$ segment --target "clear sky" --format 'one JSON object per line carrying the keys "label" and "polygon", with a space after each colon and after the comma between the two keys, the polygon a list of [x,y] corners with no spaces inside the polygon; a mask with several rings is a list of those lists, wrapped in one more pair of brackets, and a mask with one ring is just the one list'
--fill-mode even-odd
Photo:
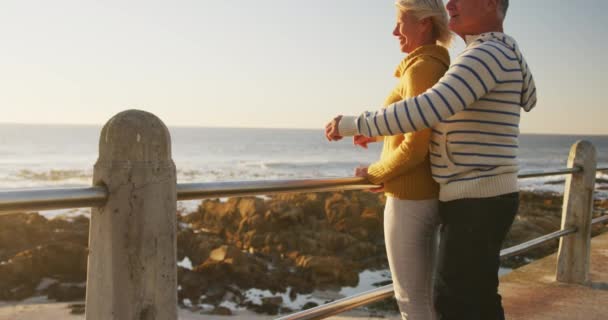
{"label": "clear sky", "polygon": [[[393,71],[403,56],[391,34],[395,20],[393,0],[231,0],[120,0],[1,0],[0,13],[0,122],[101,124],[114,114],[128,108],[139,108],[155,113],[169,125],[200,126],[320,128],[335,114],[357,114],[365,110],[379,107],[394,84]],[[523,116],[521,128],[524,133],[557,133],[608,134],[608,102],[604,95],[608,93],[608,23],[605,18],[608,7],[607,0],[558,1],[554,0],[512,0],[505,30],[518,41],[535,75],[539,97],[537,108]],[[451,51],[454,55],[465,47],[459,38]]]}

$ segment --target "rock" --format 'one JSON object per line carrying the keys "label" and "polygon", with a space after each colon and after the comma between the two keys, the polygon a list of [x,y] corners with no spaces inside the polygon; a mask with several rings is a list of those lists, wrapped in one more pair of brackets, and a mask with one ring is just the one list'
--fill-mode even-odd
{"label": "rock", "polygon": [[188,257],[194,266],[198,265],[207,260],[211,251],[225,243],[225,241],[220,236],[211,233],[201,232],[196,233],[190,229],[186,229],[178,232],[177,238],[178,248],[178,260],[181,261],[184,257]]}
{"label": "rock", "polygon": [[58,242],[44,245],[40,245],[31,250],[27,250],[19,253],[5,263],[0,265],[0,299],[21,299],[25,292],[29,294],[35,293],[35,289],[42,278],[54,278],[69,282],[84,282],[86,279],[86,272],[87,252],[86,248],[74,243],[66,242]]}
{"label": "rock", "polygon": [[225,307],[221,306],[217,306],[214,310],[212,310],[210,314],[217,315],[226,316],[230,316],[232,315],[232,311],[229,309]]}
{"label": "rock", "polygon": [[262,300],[262,304],[258,305],[250,303],[247,304],[248,307],[258,313],[262,313],[270,315],[276,315],[278,314],[280,309],[281,309],[281,305],[282,299],[277,305],[277,300],[264,300],[269,298],[263,298]]}
{"label": "rock", "polygon": [[183,299],[188,299],[195,302],[198,301],[200,296],[204,293],[205,289],[209,287],[209,278],[199,272],[195,272],[178,266],[178,282],[181,289],[178,291],[178,295],[179,301],[183,301]]}
{"label": "rock", "polygon": [[315,287],[322,288],[329,285],[350,286],[356,286],[358,282],[358,274],[353,266],[353,264],[337,257],[302,256],[297,259],[296,264],[305,270],[310,270],[311,274],[311,279],[313,282]]}
{"label": "rock", "polygon": [[301,310],[305,310],[313,308],[318,306],[318,304],[314,302],[306,302],[308,303],[304,304]]}
{"label": "rock", "polygon": [[265,297],[261,299],[263,304],[266,304],[280,306],[283,302],[283,298],[280,296],[275,296],[273,297]]}
{"label": "rock", "polygon": [[85,314],[85,304],[71,304],[67,306],[70,310],[70,314],[81,315],[81,314]]}
{"label": "rock", "polygon": [[242,218],[246,218],[252,216],[257,213],[265,212],[265,205],[264,200],[259,198],[253,197],[245,197],[238,200],[238,210]]}
{"label": "rock", "polygon": [[60,302],[73,301],[80,300],[84,300],[86,295],[86,287],[83,285],[85,284],[79,285],[56,284],[49,287],[47,291],[48,298]]}

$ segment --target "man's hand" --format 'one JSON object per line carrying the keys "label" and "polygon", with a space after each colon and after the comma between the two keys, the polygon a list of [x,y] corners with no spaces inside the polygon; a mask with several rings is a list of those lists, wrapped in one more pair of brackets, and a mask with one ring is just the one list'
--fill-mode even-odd
{"label": "man's hand", "polygon": [[[368,167],[357,167],[355,170],[355,176],[358,177],[368,178],[369,174],[368,173]],[[367,190],[373,193],[379,193],[384,192],[384,185],[381,185],[381,186],[377,188],[374,188]]]}
{"label": "man's hand", "polygon": [[342,117],[342,115],[337,115],[333,120],[328,123],[327,124],[325,128],[325,134],[328,141],[338,141],[342,139],[343,138],[339,133],[339,123]]}
{"label": "man's hand", "polygon": [[368,143],[372,143],[378,141],[374,138],[370,138],[362,135],[357,135],[353,137],[353,143],[355,146],[359,146],[366,149],[368,148]]}

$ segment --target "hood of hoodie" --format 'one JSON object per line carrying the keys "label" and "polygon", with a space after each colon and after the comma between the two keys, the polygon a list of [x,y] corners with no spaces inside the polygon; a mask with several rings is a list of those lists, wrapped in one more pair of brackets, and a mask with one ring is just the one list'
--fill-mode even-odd
{"label": "hood of hoodie", "polygon": [[489,41],[499,42],[514,53],[515,59],[511,59],[514,61],[516,60],[520,65],[522,71],[523,81],[521,95],[521,106],[525,111],[529,112],[535,107],[537,100],[537,94],[535,82],[532,73],[519,48],[516,41],[511,37],[503,33],[497,32],[491,32],[489,33],[485,33],[473,36],[466,36],[465,41],[468,47],[469,47]]}

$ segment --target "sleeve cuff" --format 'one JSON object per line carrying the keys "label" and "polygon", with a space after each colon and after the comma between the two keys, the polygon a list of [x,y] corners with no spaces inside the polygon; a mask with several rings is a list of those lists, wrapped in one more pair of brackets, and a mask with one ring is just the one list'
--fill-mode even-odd
{"label": "sleeve cuff", "polygon": [[379,185],[379,184],[383,183],[385,177],[387,173],[382,164],[378,163],[374,163],[368,167],[368,179],[371,183]]}
{"label": "sleeve cuff", "polygon": [[356,125],[357,117],[353,116],[343,116],[339,123],[338,130],[340,135],[343,136],[354,136],[359,134],[358,130]]}

